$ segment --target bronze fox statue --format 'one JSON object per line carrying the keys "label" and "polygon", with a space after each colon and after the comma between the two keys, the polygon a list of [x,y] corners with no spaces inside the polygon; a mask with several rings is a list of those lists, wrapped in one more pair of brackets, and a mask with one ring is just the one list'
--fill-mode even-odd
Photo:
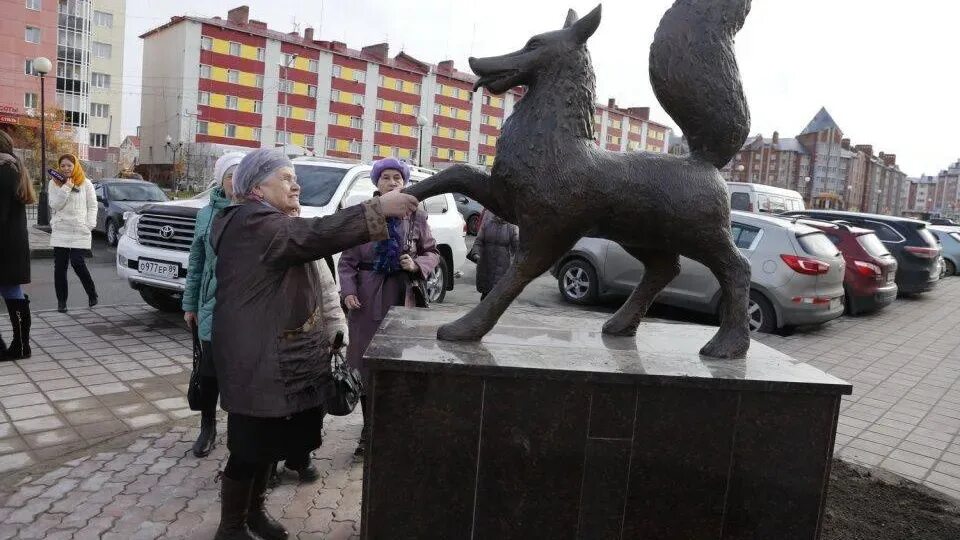
{"label": "bronze fox statue", "polygon": [[525,86],[527,91],[503,125],[491,174],[462,164],[448,168],[406,190],[421,199],[445,192],[462,192],[520,228],[520,246],[513,265],[484,300],[465,316],[439,328],[440,340],[471,341],[482,339],[529,282],[541,275],[583,236],[605,238],[618,243],[646,266],[643,278],[624,305],[603,325],[604,334],[632,336],[655,297],[679,272],[679,254],[700,262],[710,269],[721,285],[720,329],[700,351],[705,356],[727,359],[744,357],[751,343],[747,312],[751,268],[731,237],[729,197],[719,170],[739,151],[749,131],[749,113],[732,44],[749,11],[751,0],[677,0],[662,18],[650,49],[649,76],[657,98],[687,137],[691,152],[684,157],[646,152],[613,152],[598,148],[594,140],[595,77],[586,43],[601,21],[600,5],[581,19],[571,10],[562,29],[534,36],[518,51],[495,57],[469,58],[471,68],[479,78],[475,86],[499,95],[516,86]]}

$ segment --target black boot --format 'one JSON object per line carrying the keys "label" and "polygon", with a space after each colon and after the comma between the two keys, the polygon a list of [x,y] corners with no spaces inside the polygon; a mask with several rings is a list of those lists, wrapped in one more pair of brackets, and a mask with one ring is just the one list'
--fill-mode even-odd
{"label": "black boot", "polygon": [[29,358],[31,355],[30,340],[31,314],[29,308],[29,297],[26,296],[22,299],[6,299],[6,304],[12,327],[13,333],[11,345],[6,350],[6,360],[13,360]]}
{"label": "black boot", "polygon": [[288,532],[281,524],[267,513],[265,506],[267,484],[275,465],[272,463],[258,472],[254,479],[249,505],[246,523],[251,531],[265,540],[284,540],[288,538]]}
{"label": "black boot", "polygon": [[58,301],[58,304],[57,311],[61,313],[65,313],[68,311],[67,308],[66,301]]}
{"label": "black boot", "polygon": [[221,505],[221,521],[213,540],[258,540],[258,537],[251,532],[247,524],[251,496],[254,480],[234,480],[224,475],[221,480],[222,484]]}
{"label": "black boot", "polygon": [[368,430],[368,417],[369,413],[366,404],[366,395],[361,396],[359,401],[363,419],[363,425],[357,447],[355,450],[355,455],[360,456],[364,456],[366,449],[366,445]]}
{"label": "black boot", "polygon": [[197,439],[192,448],[193,453],[196,457],[201,458],[208,456],[215,446],[216,432],[216,415],[215,410],[207,411],[202,411],[200,432]]}
{"label": "black boot", "polygon": [[299,480],[302,483],[312,483],[318,480],[320,476],[318,469],[313,464],[308,462],[308,464],[300,468],[294,469],[288,466],[287,468],[294,471],[298,474]]}

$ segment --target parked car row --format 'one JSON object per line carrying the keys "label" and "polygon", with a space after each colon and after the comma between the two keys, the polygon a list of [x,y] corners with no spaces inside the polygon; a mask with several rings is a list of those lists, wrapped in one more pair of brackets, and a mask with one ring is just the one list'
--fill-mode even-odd
{"label": "parked car row", "polygon": [[[749,309],[751,331],[770,332],[800,326],[823,323],[847,313],[853,315],[878,310],[893,302],[899,294],[917,294],[932,290],[941,276],[941,245],[948,241],[960,248],[960,227],[944,227],[942,233],[947,238],[936,241],[941,232],[918,220],[877,215],[817,210],[795,210],[772,215],[733,210],[731,217],[731,230],[735,243],[752,265]],[[570,303],[587,304],[597,302],[603,295],[628,295],[643,278],[644,266],[613,241],[585,237],[552,268],[561,294]],[[714,315],[719,314],[720,292],[718,282],[707,268],[694,260],[680,257],[681,273],[657,296],[657,302]],[[954,273],[960,260],[956,257],[951,264]]]}

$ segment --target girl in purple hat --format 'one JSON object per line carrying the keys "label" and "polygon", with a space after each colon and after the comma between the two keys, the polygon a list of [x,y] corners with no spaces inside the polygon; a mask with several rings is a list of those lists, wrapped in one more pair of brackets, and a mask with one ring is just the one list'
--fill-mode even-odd
{"label": "girl in purple hat", "polygon": [[[389,239],[372,242],[343,251],[338,267],[341,296],[348,310],[349,342],[347,352],[347,362],[360,371],[364,384],[368,383],[369,372],[362,357],[383,318],[391,306],[416,306],[413,282],[418,279],[425,280],[433,271],[439,262],[439,252],[427,222],[427,214],[421,209],[406,219],[388,218]],[[374,163],[370,175],[379,195],[401,189],[409,184],[410,170],[407,164],[392,158],[385,158]],[[361,397],[361,406],[364,418],[364,426],[356,453],[362,456],[366,440],[368,409],[365,405],[366,397]]]}

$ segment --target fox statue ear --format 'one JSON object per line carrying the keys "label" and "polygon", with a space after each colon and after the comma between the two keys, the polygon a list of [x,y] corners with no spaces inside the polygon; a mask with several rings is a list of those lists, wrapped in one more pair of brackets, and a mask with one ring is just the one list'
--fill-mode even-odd
{"label": "fox statue ear", "polygon": [[[589,13],[570,25],[570,29],[578,43],[583,44],[592,36],[599,26],[601,18],[601,9],[602,5],[599,5]],[[568,21],[571,19],[568,14]]]}
{"label": "fox statue ear", "polygon": [[565,29],[570,27],[578,20],[578,16],[575,10],[569,9],[563,28]]}

